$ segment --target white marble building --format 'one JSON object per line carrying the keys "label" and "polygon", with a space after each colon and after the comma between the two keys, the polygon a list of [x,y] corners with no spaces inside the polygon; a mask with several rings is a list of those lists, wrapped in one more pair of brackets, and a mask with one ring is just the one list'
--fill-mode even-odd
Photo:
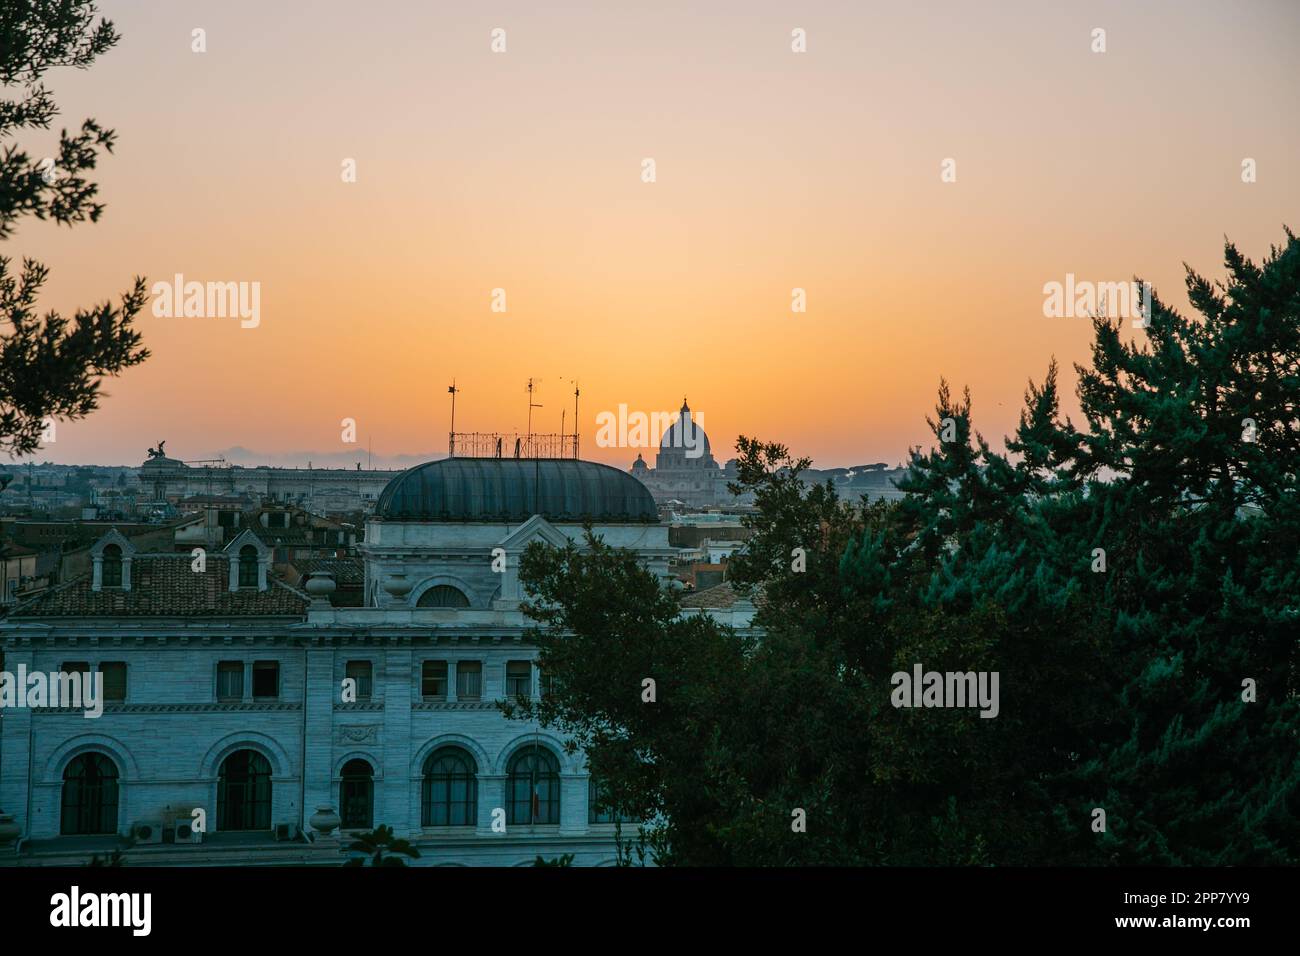
{"label": "white marble building", "polygon": [[[614,825],[591,804],[592,789],[581,754],[568,756],[556,735],[499,714],[498,699],[541,691],[535,649],[523,639],[530,623],[519,609],[518,557],[530,542],[580,540],[584,518],[610,543],[636,549],[653,571],[666,576],[671,549],[649,493],[627,473],[593,463],[570,460],[447,459],[409,470],[388,483],[368,524],[364,548],[365,607],[333,607],[328,577],[312,577],[300,591],[275,577],[266,545],[247,531],[198,566],[189,554],[140,553],[113,531],[93,549],[93,572],[18,606],[0,625],[5,670],[102,672],[107,702],[98,720],[73,710],[7,708],[0,722],[0,808],[22,834],[0,863],[82,863],[136,835],[127,857],[143,863],[341,862],[339,844],[300,836],[322,806],[340,813],[345,831],[387,824],[419,847],[419,864],[517,865],[572,852],[578,865],[609,864],[615,858]],[[746,626],[751,609],[732,596],[692,608]],[[196,807],[207,817],[205,834],[171,826],[195,819]],[[505,557],[504,571],[493,571],[493,557]],[[345,701],[345,678],[357,693]]]}

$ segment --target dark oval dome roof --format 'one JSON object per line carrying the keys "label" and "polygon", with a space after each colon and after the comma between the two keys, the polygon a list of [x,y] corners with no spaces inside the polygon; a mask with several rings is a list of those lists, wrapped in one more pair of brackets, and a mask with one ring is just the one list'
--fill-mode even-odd
{"label": "dark oval dome roof", "polygon": [[620,470],[598,463],[572,459],[450,458],[418,465],[393,478],[381,492],[374,515],[380,519],[439,521],[523,521],[537,513],[550,520],[626,522],[658,522],[658,512],[652,495],[639,480]]}

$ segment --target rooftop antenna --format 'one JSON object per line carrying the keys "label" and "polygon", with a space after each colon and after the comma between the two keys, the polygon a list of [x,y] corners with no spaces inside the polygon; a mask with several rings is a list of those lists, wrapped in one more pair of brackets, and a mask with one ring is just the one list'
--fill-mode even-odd
{"label": "rooftop antenna", "polygon": [[535,385],[540,385],[541,381],[539,378],[535,383],[533,378],[528,378],[527,390],[529,395],[527,437],[526,446],[531,449],[531,421],[533,408],[540,408],[544,406],[537,404],[532,401]]}
{"label": "rooftop antenna", "polygon": [[574,440],[574,458],[576,461],[579,457],[579,421],[578,404],[579,392],[578,383],[576,379],[574,381],[575,429]]}
{"label": "rooftop antenna", "polygon": [[[534,493],[533,512],[536,516],[539,512],[540,461],[539,456],[534,453]],[[532,409],[544,407],[540,404],[536,404],[532,401],[535,385],[534,380],[529,377],[527,389],[529,394],[528,433],[528,445],[531,449],[531,425]],[[541,380],[537,379],[536,384],[540,384]]]}
{"label": "rooftop antenna", "polygon": [[448,457],[455,457],[455,397],[458,390],[453,378],[453,383],[448,387],[448,391],[451,395],[451,424],[449,436],[449,452]]}

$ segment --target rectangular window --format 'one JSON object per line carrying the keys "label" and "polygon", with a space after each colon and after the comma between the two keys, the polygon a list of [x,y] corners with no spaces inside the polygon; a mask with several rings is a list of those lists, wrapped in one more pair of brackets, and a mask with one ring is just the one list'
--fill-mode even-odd
{"label": "rectangular window", "polygon": [[253,665],[252,688],[254,699],[273,699],[279,697],[279,688],[280,666],[278,661],[255,661]]}
{"label": "rectangular window", "polygon": [[106,548],[101,567],[101,585],[105,588],[122,588],[123,578],[122,560],[119,552],[111,556],[107,554],[110,548]]}
{"label": "rectangular window", "polygon": [[65,661],[61,666],[61,672],[67,674],[71,674],[79,672],[89,674],[91,670],[89,663],[84,661]]}
{"label": "rectangular window", "polygon": [[539,694],[544,697],[549,697],[554,694],[555,686],[555,682],[554,675],[543,671],[539,671]]}
{"label": "rectangular window", "polygon": [[456,666],[457,682],[457,700],[480,700],[482,690],[482,663],[475,661],[458,661]]}
{"label": "rectangular window", "polygon": [[531,697],[532,669],[531,661],[508,661],[506,667],[506,697]]}
{"label": "rectangular window", "polygon": [[446,661],[427,660],[422,663],[421,684],[421,697],[426,700],[445,700],[447,696],[448,678],[448,665]]}
{"label": "rectangular window", "polygon": [[127,692],[127,671],[125,662],[103,662],[98,666],[103,675],[103,694],[105,701],[114,701],[121,702],[126,700]]}
{"label": "rectangular window", "polygon": [[61,673],[69,675],[79,673],[82,675],[81,680],[82,693],[84,698],[85,688],[87,688],[91,679],[91,668],[89,663],[84,661],[64,661],[61,666]]}
{"label": "rectangular window", "polygon": [[345,677],[355,680],[356,700],[370,700],[372,693],[372,682],[373,666],[371,661],[347,661]]}
{"label": "rectangular window", "polygon": [[241,548],[239,557],[238,586],[242,588],[255,588],[259,586],[259,572],[258,565],[259,561],[256,549],[249,544]]}
{"label": "rectangular window", "polygon": [[217,700],[233,701],[242,700],[243,696],[244,670],[244,664],[240,661],[221,661],[218,665]]}

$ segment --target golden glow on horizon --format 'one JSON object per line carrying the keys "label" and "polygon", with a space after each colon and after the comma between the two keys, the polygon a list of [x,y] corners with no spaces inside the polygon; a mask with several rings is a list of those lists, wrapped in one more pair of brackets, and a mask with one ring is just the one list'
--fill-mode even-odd
{"label": "golden glow on horizon", "polygon": [[[924,442],[939,376],[973,389],[977,429],[994,442],[1013,428],[1025,386],[1057,355],[1072,410],[1073,363],[1087,358],[1088,321],[1042,318],[1043,284],[1071,273],[1099,281],[1150,280],[1164,299],[1182,307],[1182,262],[1217,277],[1225,234],[1256,259],[1300,222],[1300,131],[1293,122],[1300,12],[1291,4],[1101,3],[1071,11],[1031,3],[872,11],[849,3],[669,5],[625,11],[594,1],[543,11],[517,1],[484,13],[401,3],[355,3],[171,5],[104,1],[124,40],[89,70],[48,76],[68,127],[90,115],[119,132],[119,146],[96,175],[107,210],[102,222],[64,229],[25,220],[0,253],[42,259],[53,271],[41,307],[69,310],[126,290],[132,278],[261,282],[261,324],[241,330],[237,319],[139,318],[152,359],[106,386],[101,410],[83,423],[65,423],[37,460],[134,464],[160,436],[178,458],[205,458],[236,445],[270,456],[355,451],[355,457],[445,453],[451,379],[458,380],[457,426],[465,431],[524,429],[529,376],[542,379],[535,430],[572,426],[572,378],[582,382],[583,456],[627,467],[638,450],[595,448],[595,415],[619,408],[674,411],[686,393],[723,461],[740,432],[786,443],[824,467],[903,459],[909,446]],[[1247,155],[1259,161],[1258,183],[1241,184],[1238,165]],[[509,53],[489,52],[492,27],[508,29]],[[339,422],[357,419],[359,444],[342,446]],[[1090,53],[1089,31],[1107,27],[1108,53]],[[790,53],[792,27],[808,30],[808,54]],[[190,53],[190,29],[206,28],[208,53]],[[791,288],[807,289],[808,313],[790,313]],[[657,183],[640,182],[641,158],[656,159]],[[939,182],[944,157],[957,159],[957,183]],[[496,287],[507,289],[508,313],[489,311]],[[341,162],[356,158],[358,182],[341,182]],[[57,133],[20,144],[39,156]]]}

